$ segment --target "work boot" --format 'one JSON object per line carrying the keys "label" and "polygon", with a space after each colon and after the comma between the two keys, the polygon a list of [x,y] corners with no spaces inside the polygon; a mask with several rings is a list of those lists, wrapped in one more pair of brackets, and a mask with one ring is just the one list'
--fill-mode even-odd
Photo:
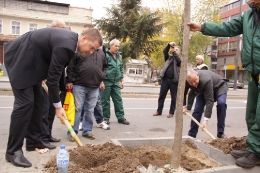
{"label": "work boot", "polygon": [[157,112],[152,115],[154,116],[158,116],[162,114],[158,112]]}
{"label": "work boot", "polygon": [[233,150],[231,153],[232,156],[237,159],[243,157],[247,154],[250,153],[248,150],[242,150],[244,151],[237,150]]}
{"label": "work boot", "polygon": [[244,168],[251,168],[255,166],[260,165],[260,158],[254,153],[250,152],[248,153],[244,156],[240,158],[237,159],[236,164],[236,165],[241,167]]}
{"label": "work boot", "polygon": [[88,133],[90,134],[82,135],[82,136],[89,139],[94,140],[95,138],[95,137],[92,133]]}
{"label": "work boot", "polygon": [[225,138],[226,140],[227,136],[223,133],[225,132],[218,132],[217,135],[218,138]]}
{"label": "work boot", "polygon": [[125,124],[125,125],[129,125],[130,123],[125,119],[121,119],[123,120],[118,120],[118,123]]}

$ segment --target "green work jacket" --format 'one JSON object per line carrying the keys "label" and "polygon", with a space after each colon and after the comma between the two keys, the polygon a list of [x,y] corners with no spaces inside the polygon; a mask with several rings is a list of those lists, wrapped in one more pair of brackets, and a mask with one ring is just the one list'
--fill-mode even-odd
{"label": "green work jacket", "polygon": [[[253,11],[251,7],[250,9],[246,10],[243,15],[237,18],[232,19],[231,21],[227,23],[223,22],[224,23],[216,24],[211,22],[207,22],[202,25],[202,29],[201,31],[204,35],[208,35],[222,37],[231,37],[243,34],[243,45],[241,57],[242,65],[245,69],[253,74],[259,74],[260,72],[260,26],[259,21],[255,26],[254,22]],[[248,6],[252,7],[250,4]]]}
{"label": "green work jacket", "polygon": [[107,67],[106,77],[104,81],[105,83],[106,84],[111,83],[109,84],[114,84],[118,82],[122,79],[124,78],[123,71],[123,67],[122,56],[118,53],[117,52],[116,57],[112,57],[114,56],[109,52],[109,49],[106,50],[106,54],[108,69]]}

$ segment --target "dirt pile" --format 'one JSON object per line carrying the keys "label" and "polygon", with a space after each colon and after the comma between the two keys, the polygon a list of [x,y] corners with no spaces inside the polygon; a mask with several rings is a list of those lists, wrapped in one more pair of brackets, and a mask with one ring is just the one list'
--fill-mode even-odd
{"label": "dirt pile", "polygon": [[226,154],[230,154],[232,150],[245,150],[247,147],[246,140],[246,136],[242,137],[231,137],[226,139],[220,138],[213,140],[209,142],[205,142],[205,144],[213,146],[213,147],[218,149],[222,151]]}
{"label": "dirt pile", "polygon": [[[124,173],[135,172],[137,166],[142,165],[147,168],[149,164],[158,167],[163,167],[171,162],[172,153],[172,149],[168,147],[158,146],[149,146],[127,147],[118,146],[111,143],[106,143],[101,145],[87,145],[82,147],[78,147],[71,150],[69,150],[70,155],[70,159],[69,172],[78,173]],[[220,166],[216,162],[207,157],[204,153],[197,149],[197,148],[193,142],[187,139],[186,142],[182,144],[181,159],[181,167],[186,170],[197,170]],[[55,155],[46,163],[44,171],[48,173],[57,173],[57,169]]]}

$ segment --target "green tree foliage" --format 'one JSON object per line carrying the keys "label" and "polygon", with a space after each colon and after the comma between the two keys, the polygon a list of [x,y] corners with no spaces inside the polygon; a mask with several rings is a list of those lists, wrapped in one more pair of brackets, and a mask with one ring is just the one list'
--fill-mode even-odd
{"label": "green tree foliage", "polygon": [[121,51],[124,58],[129,57],[136,59],[143,54],[149,56],[155,50],[158,45],[162,44],[160,40],[152,39],[159,34],[163,27],[163,23],[161,21],[161,16],[159,16],[158,12],[150,12],[150,10],[141,7],[141,0],[120,0],[118,5],[113,5],[111,9],[106,9],[107,13],[107,17],[102,18],[94,21],[97,26],[105,36],[107,40],[111,40],[115,38],[119,39],[122,42],[121,47]]}
{"label": "green tree foliage", "polygon": [[[163,13],[163,19],[167,24],[166,29],[164,34],[169,38],[168,42],[173,41],[182,47],[183,33],[183,19],[184,13],[183,0],[164,0],[164,4],[167,4],[165,8],[158,9]],[[193,1],[191,9],[191,20],[196,22],[201,23],[209,21],[218,23],[221,21],[219,14],[219,8],[228,3],[228,0],[197,0]],[[208,45],[211,45],[214,38],[212,37],[202,35],[200,32],[191,32],[190,37],[189,61],[189,62],[195,64],[195,56],[199,54],[204,55],[205,62],[207,62],[207,49]]]}

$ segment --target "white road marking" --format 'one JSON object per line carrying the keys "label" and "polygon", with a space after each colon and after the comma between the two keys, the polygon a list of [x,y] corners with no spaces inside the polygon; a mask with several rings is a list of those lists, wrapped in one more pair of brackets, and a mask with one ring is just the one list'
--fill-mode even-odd
{"label": "white road marking", "polygon": [[[123,108],[126,110],[142,110],[153,109],[155,108]],[[229,107],[226,109],[244,109],[247,107]],[[13,109],[13,107],[0,107],[0,109]],[[166,109],[171,109],[169,108],[163,108]],[[113,109],[115,108],[111,108],[109,109]],[[217,109],[215,108],[214,108],[212,109]]]}

